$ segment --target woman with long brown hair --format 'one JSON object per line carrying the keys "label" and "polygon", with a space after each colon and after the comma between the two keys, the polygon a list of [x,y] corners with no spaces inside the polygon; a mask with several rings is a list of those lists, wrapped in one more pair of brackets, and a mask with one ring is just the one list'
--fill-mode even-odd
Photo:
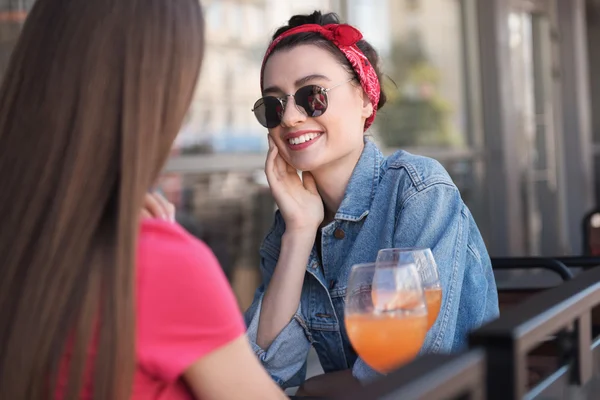
{"label": "woman with long brown hair", "polygon": [[203,56],[203,20],[198,0],[38,0],[28,17],[0,89],[0,213],[3,223],[0,232],[0,399],[86,398],[103,399],[154,398],[184,399],[193,396],[208,399],[284,397],[254,358],[243,332],[243,322],[230,289],[211,252],[170,221],[139,220],[143,200],[164,163],[190,103]]}

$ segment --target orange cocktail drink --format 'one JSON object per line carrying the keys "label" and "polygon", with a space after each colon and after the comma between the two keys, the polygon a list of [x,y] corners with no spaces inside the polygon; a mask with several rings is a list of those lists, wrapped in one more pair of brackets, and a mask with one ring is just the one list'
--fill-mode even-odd
{"label": "orange cocktail drink", "polygon": [[355,350],[368,365],[379,372],[384,373],[389,372],[415,358],[423,344],[427,330],[427,315],[404,315],[385,312],[379,315],[373,314],[355,314],[347,315],[345,319],[346,327],[349,338]]}
{"label": "orange cocktail drink", "polygon": [[442,291],[441,287],[434,287],[432,288],[425,288],[424,293],[426,301],[428,316],[427,330],[429,330],[434,324],[437,318],[441,308],[442,296]]}
{"label": "orange cocktail drink", "polygon": [[350,341],[357,354],[371,367],[381,373],[387,373],[415,358],[423,345],[427,331],[428,318],[426,302],[419,275],[414,264],[378,263],[354,265],[348,282],[345,310],[345,327]]}

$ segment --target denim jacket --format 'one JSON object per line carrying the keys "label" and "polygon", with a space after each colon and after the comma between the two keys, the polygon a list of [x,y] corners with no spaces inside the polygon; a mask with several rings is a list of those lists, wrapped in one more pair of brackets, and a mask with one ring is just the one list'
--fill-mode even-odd
{"label": "denim jacket", "polygon": [[460,197],[460,193],[443,167],[435,160],[399,151],[386,159],[372,141],[366,141],[364,150],[353,172],[344,197],[333,221],[321,229],[321,260],[315,246],[307,262],[300,303],[295,315],[267,349],[260,348],[256,342],[262,299],[277,263],[285,223],[280,213],[276,211],[274,224],[260,247],[262,283],[256,292],[253,303],[245,314],[249,340],[259,359],[275,381],[282,387],[298,386],[305,380],[307,354],[311,345],[315,348],[324,371],[328,372],[352,368],[355,377],[364,381],[378,375],[357,357],[350,343],[344,325],[344,307],[347,283],[351,267],[357,263],[374,262],[380,249],[399,247],[431,247],[438,266],[443,293],[441,310],[434,326],[429,330],[421,352],[430,353],[442,353],[458,351],[465,348],[468,332],[499,315],[497,292],[490,260],[480,233],[470,212]]}

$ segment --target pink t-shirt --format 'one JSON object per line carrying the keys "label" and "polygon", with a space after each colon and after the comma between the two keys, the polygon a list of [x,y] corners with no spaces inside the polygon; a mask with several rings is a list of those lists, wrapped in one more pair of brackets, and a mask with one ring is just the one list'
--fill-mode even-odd
{"label": "pink t-shirt", "polygon": [[[214,255],[207,246],[190,235],[178,225],[148,218],[142,224],[139,240],[137,259],[136,361],[132,400],[182,400],[193,399],[182,379],[181,374],[196,361],[212,351],[241,336],[245,330],[244,322],[231,289]],[[91,388],[87,384],[82,399],[91,398]],[[65,382],[61,378],[58,393]]]}

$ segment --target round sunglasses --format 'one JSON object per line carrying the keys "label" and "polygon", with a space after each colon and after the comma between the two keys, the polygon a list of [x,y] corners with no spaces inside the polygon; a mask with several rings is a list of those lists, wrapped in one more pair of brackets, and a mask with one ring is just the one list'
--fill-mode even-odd
{"label": "round sunglasses", "polygon": [[340,86],[353,80],[353,78],[327,89],[317,85],[310,85],[304,86],[298,89],[295,94],[286,94],[282,97],[268,96],[263,97],[256,101],[252,110],[260,124],[267,128],[273,128],[281,124],[282,119],[289,97],[293,97],[297,108],[302,112],[309,117],[317,117],[323,115],[327,109],[328,105],[328,92]]}

